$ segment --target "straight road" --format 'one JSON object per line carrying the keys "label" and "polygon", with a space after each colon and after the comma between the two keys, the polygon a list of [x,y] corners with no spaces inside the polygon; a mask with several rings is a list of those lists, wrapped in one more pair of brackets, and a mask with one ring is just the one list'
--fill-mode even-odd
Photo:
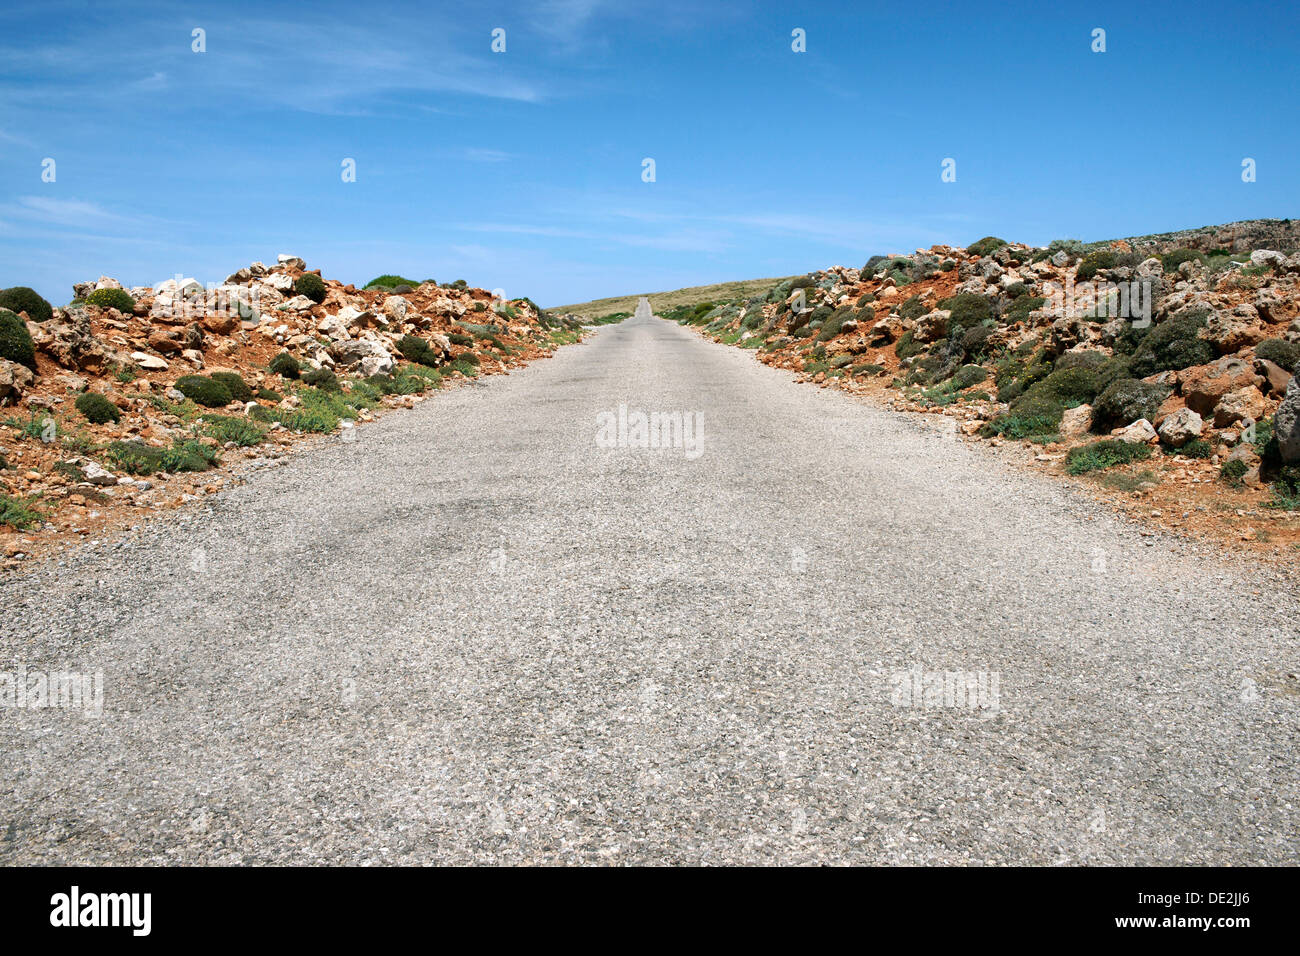
{"label": "straight road", "polygon": [[[103,672],[103,715],[94,719],[56,709],[0,710],[0,864],[105,863],[1297,863],[1298,595],[1171,541],[1142,537],[1078,495],[927,425],[834,392],[794,384],[789,375],[650,315],[646,306],[626,322],[518,372],[452,391],[255,474],[199,512],[149,525],[128,543],[0,583],[0,670]],[[643,415],[663,447],[641,448]]]}

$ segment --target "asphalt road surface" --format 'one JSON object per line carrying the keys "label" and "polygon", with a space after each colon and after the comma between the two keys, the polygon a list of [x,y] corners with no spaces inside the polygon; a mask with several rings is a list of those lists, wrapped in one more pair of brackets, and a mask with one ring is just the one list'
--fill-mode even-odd
{"label": "asphalt road surface", "polygon": [[0,582],[0,671],[102,673],[100,716],[56,708],[0,709],[0,864],[119,863],[1297,863],[1298,596],[1272,578],[1136,531],[1055,481],[1025,472],[926,423],[794,381],[742,350],[713,344],[642,309],[634,318],[518,372],[447,392],[265,469],[186,516],[157,520],[127,540]]}

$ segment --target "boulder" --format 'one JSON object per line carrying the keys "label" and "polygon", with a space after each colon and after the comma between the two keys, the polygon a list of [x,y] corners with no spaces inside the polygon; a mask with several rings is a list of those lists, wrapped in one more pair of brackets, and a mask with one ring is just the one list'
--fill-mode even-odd
{"label": "boulder", "polygon": [[137,351],[131,353],[130,358],[140,368],[147,371],[163,371],[168,369],[168,363],[160,357]]}
{"label": "boulder", "polygon": [[1287,464],[1300,463],[1300,376],[1293,376],[1286,390],[1285,396],[1274,416],[1274,431],[1282,461]]}
{"label": "boulder", "polygon": [[358,369],[362,375],[366,376],[391,374],[395,366],[394,358],[382,345],[373,339],[363,338],[335,343],[330,349],[331,356],[335,359],[337,366],[352,370]]}
{"label": "boulder", "polygon": [[1258,421],[1263,415],[1266,408],[1266,401],[1264,396],[1256,386],[1251,385],[1226,393],[1216,405],[1214,411],[1215,427],[1224,428],[1245,420]]}
{"label": "boulder", "polygon": [[89,313],[86,306],[67,310],[55,309],[52,318],[44,323],[28,323],[35,348],[65,368],[103,373],[115,358],[115,351],[93,334]]}
{"label": "boulder", "polygon": [[1093,422],[1093,408],[1088,403],[1064,410],[1058,431],[1062,438],[1068,439],[1081,438],[1090,432]]}
{"label": "boulder", "polygon": [[24,365],[5,359],[0,359],[0,405],[12,405],[17,403],[34,382],[35,377],[31,370]]}
{"label": "boulder", "polygon": [[1293,374],[1270,360],[1257,358],[1254,362],[1254,371],[1265,380],[1266,391],[1270,394],[1280,395],[1284,394]]}
{"label": "boulder", "polygon": [[1164,418],[1157,433],[1162,441],[1174,448],[1181,448],[1190,441],[1201,436],[1204,425],[1203,420],[1198,413],[1189,408],[1182,408]]}
{"label": "boulder", "polygon": [[1155,429],[1147,419],[1140,419],[1125,427],[1117,429],[1112,433],[1114,437],[1123,442],[1133,444],[1143,444],[1153,441],[1158,437]]}
{"label": "boulder", "polygon": [[1231,356],[1227,356],[1211,363],[1186,369],[1178,373],[1179,388],[1185,399],[1186,405],[1202,416],[1211,415],[1221,398],[1229,392],[1248,386],[1257,386],[1264,383],[1262,378],[1255,374],[1253,367],[1243,360]]}
{"label": "boulder", "polygon": [[306,267],[305,260],[300,257],[287,254],[279,254],[277,257],[278,266],[288,269],[300,271],[304,271]]}
{"label": "boulder", "polygon": [[1268,337],[1268,331],[1261,321],[1257,308],[1249,303],[1243,303],[1226,312],[1216,312],[1208,319],[1206,327],[1201,331],[1201,336],[1212,343],[1220,354],[1233,353],[1242,348],[1253,345]]}
{"label": "boulder", "polygon": [[950,310],[937,309],[918,317],[913,333],[913,339],[918,342],[932,342],[945,337],[947,333],[951,314]]}

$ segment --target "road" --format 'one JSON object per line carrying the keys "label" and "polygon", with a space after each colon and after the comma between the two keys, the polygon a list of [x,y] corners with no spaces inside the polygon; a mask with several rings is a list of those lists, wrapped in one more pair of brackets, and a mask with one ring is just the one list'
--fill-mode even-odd
{"label": "road", "polygon": [[[263,470],[186,516],[153,522],[128,541],[0,583],[0,667],[103,672],[102,715],[51,709],[0,710],[0,863],[645,863],[1296,864],[1298,597],[1267,577],[1127,526],[1082,496],[925,423],[792,378],[642,310],[635,317],[515,373],[444,393]],[[666,447],[641,447],[641,413],[652,416]]]}

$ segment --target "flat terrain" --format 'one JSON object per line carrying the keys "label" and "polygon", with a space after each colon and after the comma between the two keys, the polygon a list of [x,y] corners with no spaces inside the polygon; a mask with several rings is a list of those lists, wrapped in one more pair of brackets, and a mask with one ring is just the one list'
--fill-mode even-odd
{"label": "flat terrain", "polygon": [[[0,668],[103,670],[104,714],[97,719],[55,710],[0,710],[0,863],[1115,863],[1297,863],[1298,595],[1162,537],[1144,538],[1090,502],[925,424],[829,391],[796,386],[788,374],[644,313],[542,363],[444,394],[251,477],[187,517],[153,524],[125,543],[0,582]],[[702,415],[700,450],[598,446],[597,424],[638,411]],[[899,698],[899,674],[985,673],[985,706]]]}
{"label": "flat terrain", "polygon": [[[741,280],[646,294],[654,311],[665,312],[679,305],[696,305],[703,302],[719,302],[765,294],[786,277]],[[631,295],[593,300],[589,302],[555,307],[549,310],[558,314],[575,314],[588,319],[592,319],[615,313],[632,313],[643,296]]]}

